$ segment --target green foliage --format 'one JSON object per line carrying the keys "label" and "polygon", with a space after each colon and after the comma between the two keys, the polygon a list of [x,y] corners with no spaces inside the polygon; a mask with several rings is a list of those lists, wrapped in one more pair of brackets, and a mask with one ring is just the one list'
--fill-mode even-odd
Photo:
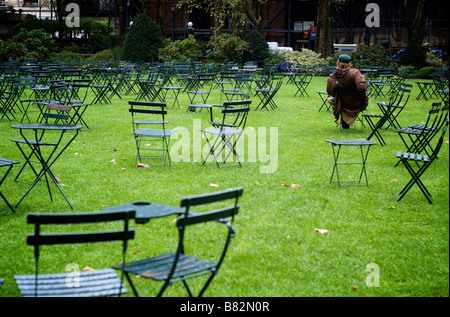
{"label": "green foliage", "polygon": [[270,57],[270,51],[267,42],[263,35],[258,31],[254,31],[248,34],[247,34],[244,40],[249,43],[249,49],[243,52],[243,61],[246,62],[251,61],[255,61],[259,67],[263,66],[265,61]]}
{"label": "green foliage", "polygon": [[431,78],[433,73],[435,72],[435,68],[430,66],[425,66],[427,67],[424,67],[418,71],[418,74],[420,78]]}
{"label": "green foliage", "polygon": [[134,20],[132,25],[129,30],[128,34],[126,36],[123,49],[122,60],[129,61],[135,61],[150,62],[158,60],[159,49],[163,47],[163,40],[159,26],[149,17],[145,14],[139,14]]}
{"label": "green foliage", "polygon": [[430,52],[426,54],[426,64],[429,66],[436,67],[434,68],[439,68],[443,67],[443,62],[441,58],[439,58],[431,52]]}
{"label": "green foliage", "polygon": [[[387,58],[389,52],[380,44],[369,44],[371,45],[359,44],[357,51],[351,54],[353,67],[357,68],[372,67],[396,67],[397,63],[394,61]],[[336,66],[340,53],[333,56],[333,57],[328,60],[328,66]]]}
{"label": "green foliage", "polygon": [[359,68],[370,66],[392,67],[397,64],[395,62],[387,58],[389,52],[380,44],[369,44],[371,45],[359,44],[357,51],[352,54],[352,63],[354,67]]}
{"label": "green foliage", "polygon": [[[63,24],[65,33],[69,33],[74,30],[76,31],[83,32],[89,36],[93,34],[108,34],[112,29],[107,27],[107,22],[86,18],[80,18],[80,27],[78,28],[73,27],[69,28],[65,23]],[[41,29],[48,33],[53,34],[58,31],[59,26],[58,24],[58,20],[42,19],[32,18],[28,18],[18,24],[13,28],[17,34],[23,27],[28,30]]]}
{"label": "green foliage", "polygon": [[54,41],[51,39],[49,34],[39,29],[28,31],[25,29],[21,29],[19,33],[15,35],[12,39],[0,42],[0,60],[8,60],[10,59],[22,61],[43,61],[48,59],[54,46]]}
{"label": "green foliage", "polygon": [[114,48],[118,43],[118,35],[107,34],[107,35],[99,33],[92,33],[89,38],[88,41],[88,45],[92,46],[96,52],[103,50],[110,49]]}
{"label": "green foliage", "polygon": [[281,55],[285,58],[283,59],[290,58],[292,63],[299,65],[297,66],[309,67],[313,67],[321,65],[325,65],[327,62],[327,58],[322,58],[320,54],[308,49],[304,48],[300,51],[286,52]]}
{"label": "green foliage", "polygon": [[400,57],[399,62],[400,65],[410,65],[414,67],[418,70],[426,66],[426,56],[424,51],[416,40],[412,40],[408,42],[407,46],[404,51]]}
{"label": "green foliage", "polygon": [[63,50],[60,52],[53,55],[50,59],[51,62],[72,61],[78,62],[83,61],[83,57],[77,53],[72,51],[69,47],[68,49]]}
{"label": "green foliage", "polygon": [[105,61],[108,62],[115,62],[119,60],[120,52],[119,53],[118,49],[106,49],[108,50],[104,50],[97,53],[93,56],[90,57],[86,60],[91,60],[97,62]]}
{"label": "green foliage", "polygon": [[201,46],[195,39],[193,35],[189,35],[189,37],[185,39],[172,42],[170,40],[166,40],[163,48],[160,49],[159,54],[159,59],[164,62],[164,61],[179,62],[193,61],[197,60],[202,55]]}
{"label": "green foliage", "polygon": [[223,63],[224,62],[233,62],[238,63],[242,62],[242,58],[243,52],[249,49],[249,44],[238,36],[226,33],[221,34],[212,36],[210,40],[207,45],[208,47],[212,47],[212,49],[208,56],[212,61]]}

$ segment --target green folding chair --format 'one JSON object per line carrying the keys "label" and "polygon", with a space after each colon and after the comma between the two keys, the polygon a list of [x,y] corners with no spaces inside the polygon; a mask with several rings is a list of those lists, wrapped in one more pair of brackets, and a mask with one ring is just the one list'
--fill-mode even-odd
{"label": "green folding chair", "polygon": [[[27,245],[33,246],[35,261],[35,274],[23,275],[15,275],[15,281],[23,297],[91,297],[118,296],[127,293],[127,289],[123,284],[123,273],[119,278],[114,270],[110,268],[85,271],[77,271],[76,267],[82,264],[83,259],[78,259],[80,263],[73,267],[73,271],[67,272],[67,263],[55,262],[55,266],[62,265],[66,269],[66,273],[57,273],[39,274],[39,262],[41,255],[47,255],[49,251],[41,252],[41,246],[114,242],[121,242],[121,248],[122,264],[117,268],[123,272],[126,256],[128,241],[134,239],[134,230],[129,228],[129,221],[135,218],[135,211],[121,211],[119,212],[106,212],[54,214],[49,213],[43,214],[28,214],[26,223],[34,225],[34,233],[27,236]],[[85,224],[96,227],[98,231],[88,231],[80,229]],[[121,223],[122,228],[113,231],[111,227],[115,221]],[[114,249],[109,247],[108,254],[104,254],[102,258],[107,258]],[[66,233],[60,233],[63,227],[69,226]],[[79,231],[74,231],[73,227],[78,227]],[[53,228],[53,232],[48,232]]]}
{"label": "green folding chair", "polygon": [[[186,211],[177,218],[175,225],[178,230],[178,245],[176,251],[128,263],[124,267],[125,275],[135,295],[139,296],[130,275],[162,282],[164,283],[156,296],[161,297],[170,285],[177,282],[182,282],[189,296],[193,296],[191,289],[188,285],[187,280],[209,274],[209,278],[204,283],[197,296],[201,297],[217,274],[224,260],[232,238],[237,235],[233,227],[233,221],[239,210],[238,202],[243,193],[243,187],[233,189],[181,198],[181,206]],[[123,266],[117,265],[115,269],[120,270]],[[205,241],[205,232],[207,236],[207,241]],[[195,207],[196,211],[190,209]]]}

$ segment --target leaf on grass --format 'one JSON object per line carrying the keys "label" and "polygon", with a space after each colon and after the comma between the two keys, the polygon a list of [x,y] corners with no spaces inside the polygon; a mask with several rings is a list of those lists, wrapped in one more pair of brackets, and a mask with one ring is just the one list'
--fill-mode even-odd
{"label": "leaf on grass", "polygon": [[397,182],[398,180],[398,178],[391,180],[391,182]]}
{"label": "leaf on grass", "polygon": [[327,234],[330,232],[326,229],[317,229],[316,227],[315,231],[321,234]]}
{"label": "leaf on grass", "polygon": [[59,184],[61,181],[59,178],[55,177],[55,179]]}
{"label": "leaf on grass", "polygon": [[78,156],[82,156],[82,154],[77,152],[75,152],[74,155]]}
{"label": "leaf on grass", "polygon": [[219,186],[219,185],[214,183],[210,183],[209,186],[211,187],[218,188]]}
{"label": "leaf on grass", "polygon": [[309,110],[305,108],[302,108],[302,112],[303,111],[307,112]]}
{"label": "leaf on grass", "polygon": [[108,205],[104,204],[106,205],[101,205],[102,208],[106,208],[110,206],[111,205]]}
{"label": "leaf on grass", "polygon": [[139,162],[137,166],[137,168],[149,168],[150,166],[150,165],[142,163]]}
{"label": "leaf on grass", "polygon": [[96,270],[90,267],[86,267],[88,266],[85,267],[81,270],[86,271],[96,271]]}
{"label": "leaf on grass", "polygon": [[116,160],[114,159],[113,159],[109,162],[115,164],[116,164]]}
{"label": "leaf on grass", "polygon": [[283,187],[297,188],[301,188],[303,186],[296,184],[292,183],[294,184],[282,184]]}
{"label": "leaf on grass", "polygon": [[125,168],[121,168],[122,171],[125,171],[127,169]]}

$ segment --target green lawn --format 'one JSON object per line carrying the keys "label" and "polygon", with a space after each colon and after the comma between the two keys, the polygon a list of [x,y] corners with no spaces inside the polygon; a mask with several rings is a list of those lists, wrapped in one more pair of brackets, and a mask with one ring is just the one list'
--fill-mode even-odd
{"label": "green lawn", "polygon": [[[260,110],[250,112],[246,131],[243,166],[219,169],[214,164],[202,165],[198,148],[205,148],[205,139],[200,142],[198,128],[208,126],[207,111],[197,113],[187,112],[187,95],[179,94],[181,109],[171,107],[172,99],[168,99],[170,127],[182,131],[170,143],[179,150],[171,152],[173,160],[171,167],[162,168],[161,162],[146,162],[150,168],[134,168],[135,149],[127,103],[135,95],[122,95],[122,100],[115,96],[112,103],[91,105],[83,116],[91,129],[84,129],[52,168],[73,206],[73,211],[53,187],[54,200],[50,201],[43,181],[23,200],[14,213],[0,208],[0,277],[5,279],[0,296],[20,296],[14,280],[15,274],[30,274],[34,272],[33,248],[26,246],[26,235],[34,229],[26,224],[26,214],[33,212],[80,212],[99,211],[106,207],[141,200],[179,206],[180,197],[244,186],[244,195],[240,202],[241,210],[234,223],[237,233],[223,266],[205,295],[213,297],[350,297],[449,296],[449,154],[448,133],[439,157],[421,178],[433,196],[433,204],[429,204],[416,185],[399,203],[396,195],[411,178],[403,166],[394,167],[397,161],[395,154],[404,147],[398,135],[391,129],[381,131],[388,145],[371,147],[367,163],[369,186],[340,188],[330,180],[333,163],[333,151],[326,139],[365,139],[370,133],[368,126],[364,128],[358,123],[356,129],[342,130],[335,126],[331,113],[319,109],[321,102],[316,92],[325,89],[326,77],[314,77],[308,89],[309,97],[294,97],[295,85],[285,83],[275,98],[278,108],[270,111]],[[95,245],[87,251],[80,245],[70,252],[63,247],[43,248],[41,268],[43,272],[63,272],[67,263],[76,263],[81,267],[100,268],[118,263],[119,257],[111,245]],[[135,260],[175,249],[176,233],[172,218],[163,218],[144,224],[133,224],[137,236],[129,245],[128,260]],[[427,112],[433,100],[415,100],[419,92],[413,79],[414,87],[409,103],[398,119],[403,126],[425,121]],[[1,143],[0,156],[23,162],[22,156],[11,139],[20,137],[18,130],[10,128],[13,123],[3,118],[0,122]],[[13,180],[20,167],[16,165],[0,190],[15,205],[29,186]],[[162,284],[141,278],[135,283],[142,296],[154,296]],[[175,284],[166,292],[167,296],[186,296],[183,286]],[[365,281],[371,281],[372,265],[379,268],[379,285],[372,287]],[[366,113],[379,113],[378,108],[371,99]],[[220,103],[220,94],[216,90],[207,102]],[[349,159],[358,157],[359,153],[344,147]],[[252,135],[257,136],[259,147],[252,148]],[[329,230],[328,234],[318,234],[316,228]],[[254,110],[259,100],[256,96],[252,96]],[[29,171],[22,178],[30,180],[32,175]],[[205,232],[205,241],[213,233]]]}

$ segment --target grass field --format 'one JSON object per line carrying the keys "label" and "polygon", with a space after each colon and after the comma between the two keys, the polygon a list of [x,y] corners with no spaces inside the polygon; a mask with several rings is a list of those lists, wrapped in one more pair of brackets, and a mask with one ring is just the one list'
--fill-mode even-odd
{"label": "grass field", "polygon": [[[250,138],[246,135],[242,166],[219,169],[213,164],[202,165],[198,151],[206,146],[205,140],[200,140],[199,127],[208,127],[208,115],[206,111],[194,113],[186,111],[188,100],[185,94],[180,94],[179,99],[182,108],[172,107],[172,99],[168,99],[170,127],[184,132],[172,138],[172,165],[163,169],[160,161],[148,161],[150,168],[134,168],[136,152],[127,100],[134,100],[135,95],[114,96],[111,104],[96,104],[89,107],[83,117],[91,129],[84,129],[52,168],[68,198],[74,206],[73,211],[53,187],[54,200],[50,201],[46,187],[42,181],[20,204],[14,213],[0,208],[0,278],[5,278],[0,297],[20,296],[13,275],[34,273],[33,249],[26,245],[26,235],[34,229],[26,223],[26,214],[34,212],[80,212],[99,211],[106,207],[142,200],[178,206],[181,197],[243,186],[244,192],[235,226],[237,232],[223,266],[204,296],[215,297],[449,297],[449,155],[448,132],[439,157],[421,178],[433,196],[433,204],[429,204],[416,185],[399,203],[396,196],[410,178],[405,168],[396,164],[396,152],[405,148],[392,128],[381,132],[388,145],[371,147],[367,162],[368,186],[339,188],[330,178],[334,162],[332,148],[326,139],[364,139],[370,134],[369,128],[357,123],[356,129],[342,130],[335,126],[331,112],[318,111],[321,104],[317,91],[325,90],[326,77],[315,77],[307,90],[309,97],[294,97],[296,86],[285,82],[275,98],[278,108],[270,111],[263,110],[253,111],[259,100],[255,95],[248,121],[248,133],[256,135],[261,146],[249,151]],[[120,259],[119,249],[106,244],[70,249],[63,247],[44,248],[40,267],[42,272],[63,272],[67,263],[76,263],[81,267],[103,268],[118,263]],[[146,224],[133,224],[137,236],[129,245],[127,260],[135,260],[175,249],[176,233],[172,219],[162,218]],[[427,112],[433,100],[415,100],[419,92],[414,80],[409,80],[414,86],[409,103],[399,117],[401,126],[425,121]],[[11,139],[20,137],[18,130],[10,128],[20,120],[10,122],[3,118],[0,122],[0,157],[23,162],[23,158]],[[30,186],[13,180],[20,167],[16,165],[0,190],[14,205]],[[154,296],[162,284],[141,278],[135,281],[141,296]],[[175,284],[167,292],[167,296],[186,296],[183,286]],[[214,91],[207,102],[221,103],[220,92]],[[347,159],[356,159],[360,153],[345,147]],[[366,113],[380,113],[372,98]],[[378,267],[379,285],[369,284],[375,271]],[[24,180],[32,180],[31,171],[22,174]],[[205,230],[203,240],[208,241],[212,233]],[[314,229],[328,229],[328,234],[320,234]],[[359,172],[348,169],[347,174],[354,175]]]}

